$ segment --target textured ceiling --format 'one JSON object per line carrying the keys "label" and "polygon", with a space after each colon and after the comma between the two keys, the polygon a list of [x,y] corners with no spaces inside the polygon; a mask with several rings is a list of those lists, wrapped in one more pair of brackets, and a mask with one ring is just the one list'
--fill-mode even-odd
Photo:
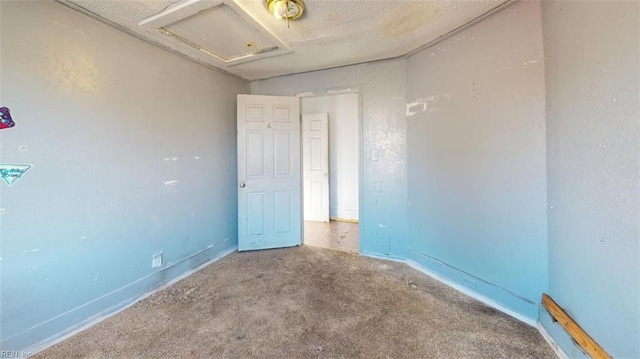
{"label": "textured ceiling", "polygon": [[[122,27],[137,36],[179,52],[197,61],[239,76],[248,80],[262,79],[282,75],[347,65],[402,56],[474,20],[509,0],[458,1],[452,0],[305,0],[306,9],[303,17],[290,23],[289,29],[284,20],[277,20],[267,11],[264,0],[233,0],[245,9],[254,19],[293,50],[290,54],[267,58],[232,66],[219,66],[205,54],[194,54],[188,45],[169,39],[156,39],[137,24],[142,20],[180,1],[162,0],[61,0],[58,1]],[[221,33],[206,36],[225,36]]]}

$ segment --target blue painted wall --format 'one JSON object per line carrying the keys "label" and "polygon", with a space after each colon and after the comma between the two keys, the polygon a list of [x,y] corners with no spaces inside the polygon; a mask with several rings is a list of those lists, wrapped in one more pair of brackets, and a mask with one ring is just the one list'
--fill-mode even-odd
{"label": "blue painted wall", "polygon": [[[0,346],[5,350],[21,350],[128,301],[237,245],[235,130],[235,94],[249,92],[247,83],[190,62],[124,34],[53,2],[1,1],[1,105],[10,107],[17,127],[0,131],[1,163],[33,163],[33,168],[11,189],[0,182],[1,288]],[[165,265],[152,269],[152,255],[162,250]]]}
{"label": "blue painted wall", "polygon": [[[363,134],[361,254],[408,259],[531,322],[539,320],[570,357],[585,356],[539,305],[541,293],[547,292],[615,357],[640,358],[640,229],[639,142],[639,2],[586,2],[544,1],[521,1],[440,43],[403,60],[353,66],[253,82],[251,87],[254,94],[292,95],[302,92],[326,93],[326,89],[361,85]],[[383,147],[381,162],[371,161],[370,150]]]}
{"label": "blue painted wall", "polygon": [[529,1],[516,4],[436,45],[407,59],[407,109],[408,157],[408,258],[535,321],[541,294],[547,287],[547,246],[544,82],[544,63],[539,1]]}
{"label": "blue painted wall", "polygon": [[[360,100],[361,140],[360,207],[359,245],[361,253],[389,258],[404,258],[406,247],[406,127],[405,105],[406,101],[405,61],[399,60],[351,66],[340,68],[280,77],[251,83],[252,94],[261,95],[285,95],[290,96],[303,93],[321,95],[329,94],[346,88],[359,89]],[[379,157],[377,161],[372,160],[371,151],[378,151]]]}
{"label": "blue painted wall", "polygon": [[[547,289],[546,180],[544,117],[544,64],[539,2],[524,2],[513,6],[441,43],[403,60],[388,61],[286,76],[251,83],[252,93],[270,95],[322,95],[332,90],[359,86],[362,102],[362,184],[360,234],[360,253],[368,255],[411,260],[533,321],[537,319],[540,296]],[[379,150],[380,161],[372,161],[371,150]]]}
{"label": "blue painted wall", "polygon": [[[546,291],[615,357],[640,357],[640,279],[638,139],[640,64],[638,32],[640,11],[638,2],[543,2],[522,1],[430,48],[408,58],[287,76],[251,83],[251,93],[268,95],[325,94],[350,88],[359,91],[361,131],[360,253],[412,261],[528,319],[536,320],[541,292]],[[118,32],[52,2],[3,2],[1,6],[0,105],[11,107],[18,127],[0,132],[0,162],[31,163],[35,167],[12,189],[0,182],[0,347],[13,350],[27,347],[119,306],[236,245],[235,95],[250,90],[246,82],[209,70]],[[542,309],[539,320],[570,356],[581,354]],[[159,270],[151,268],[151,255],[163,250],[165,265]]]}
{"label": "blue painted wall", "polygon": [[[542,15],[546,61],[546,90],[547,112],[549,212],[549,291],[554,300],[614,358],[640,358],[640,352],[640,112],[640,2],[634,1],[544,1]],[[569,355],[579,355],[579,350],[548,318],[541,316],[542,323]]]}

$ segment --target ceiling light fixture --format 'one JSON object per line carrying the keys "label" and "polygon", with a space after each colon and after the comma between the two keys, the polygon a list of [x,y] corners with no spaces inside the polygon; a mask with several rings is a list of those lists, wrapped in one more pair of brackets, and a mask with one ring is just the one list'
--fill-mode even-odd
{"label": "ceiling light fixture", "polygon": [[266,5],[269,11],[274,15],[276,19],[287,19],[287,27],[289,27],[289,20],[293,20],[297,19],[302,16],[305,8],[303,0],[266,0]]}

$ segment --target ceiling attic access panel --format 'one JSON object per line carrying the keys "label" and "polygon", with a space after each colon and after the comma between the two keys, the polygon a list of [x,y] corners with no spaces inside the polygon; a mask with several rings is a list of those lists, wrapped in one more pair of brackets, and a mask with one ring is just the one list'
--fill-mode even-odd
{"label": "ceiling attic access panel", "polygon": [[152,36],[182,43],[188,45],[187,50],[196,53],[204,53],[212,58],[222,66],[230,66],[269,57],[291,53],[291,49],[274,36],[255,20],[239,5],[232,0],[186,0],[170,7],[157,14],[142,20],[139,25],[151,32]]}

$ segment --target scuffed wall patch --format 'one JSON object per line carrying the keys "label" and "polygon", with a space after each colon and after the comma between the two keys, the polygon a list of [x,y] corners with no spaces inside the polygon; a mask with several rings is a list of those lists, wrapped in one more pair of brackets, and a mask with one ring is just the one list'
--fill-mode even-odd
{"label": "scuffed wall patch", "polygon": [[438,107],[433,106],[441,102],[450,101],[452,97],[447,93],[440,95],[435,95],[414,99],[416,100],[406,103],[406,116],[413,116],[419,113],[424,112],[433,112],[438,111]]}
{"label": "scuffed wall patch", "polygon": [[64,44],[67,46],[51,46],[47,51],[41,62],[41,73],[47,80],[68,91],[93,94],[98,92],[103,84],[102,78],[99,73],[97,61],[93,54],[84,47],[74,44]]}

